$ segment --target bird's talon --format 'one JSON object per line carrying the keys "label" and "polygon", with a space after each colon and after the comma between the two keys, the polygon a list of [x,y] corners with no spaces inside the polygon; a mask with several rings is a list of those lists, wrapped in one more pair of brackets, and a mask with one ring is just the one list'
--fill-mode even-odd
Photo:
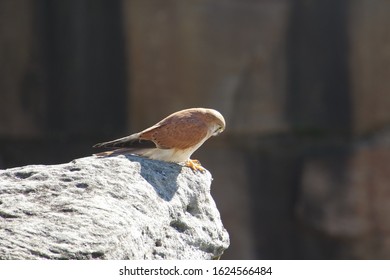
{"label": "bird's talon", "polygon": [[192,159],[188,160],[185,164],[185,166],[186,166],[190,168],[195,171],[198,170],[202,172],[206,171],[205,170],[201,165],[201,163],[197,160],[190,160]]}

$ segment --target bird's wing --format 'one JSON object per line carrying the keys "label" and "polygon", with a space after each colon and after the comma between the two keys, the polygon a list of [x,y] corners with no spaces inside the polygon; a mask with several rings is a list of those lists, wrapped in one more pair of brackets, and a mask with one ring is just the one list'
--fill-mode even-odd
{"label": "bird's wing", "polygon": [[187,113],[175,114],[169,116],[153,126],[141,132],[115,140],[94,145],[93,147],[113,147],[144,148],[152,148],[169,149],[173,148],[180,149],[187,149],[196,146],[204,140],[208,133],[208,127],[206,123],[197,116]]}
{"label": "bird's wing", "polygon": [[195,146],[201,142],[207,135],[208,131],[208,127],[204,122],[200,122],[196,120],[183,120],[179,122],[169,121],[160,123],[152,127],[141,132],[139,138],[142,140],[151,141],[155,143],[158,148],[163,149],[169,149],[173,148],[180,149],[186,149]]}

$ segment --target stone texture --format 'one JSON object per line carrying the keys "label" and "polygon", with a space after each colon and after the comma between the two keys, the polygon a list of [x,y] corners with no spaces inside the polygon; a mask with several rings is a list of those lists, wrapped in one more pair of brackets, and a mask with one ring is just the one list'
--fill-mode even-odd
{"label": "stone texture", "polygon": [[149,160],[133,156],[121,156],[108,158],[87,157],[78,159],[66,164],[46,166],[42,165],[32,165],[0,171],[0,259],[212,259],[220,256],[229,245],[229,237],[221,222],[219,213],[210,194],[211,176],[209,172],[199,173],[181,165]]}

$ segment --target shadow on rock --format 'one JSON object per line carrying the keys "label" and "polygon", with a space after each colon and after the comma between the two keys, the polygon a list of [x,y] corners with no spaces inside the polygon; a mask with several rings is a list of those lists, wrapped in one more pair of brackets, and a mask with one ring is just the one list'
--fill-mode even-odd
{"label": "shadow on rock", "polygon": [[126,155],[126,158],[131,161],[140,163],[141,169],[140,175],[151,185],[159,196],[166,201],[171,201],[175,194],[178,188],[177,178],[181,171],[184,166],[174,163],[169,163],[156,160],[153,160],[133,155]]}

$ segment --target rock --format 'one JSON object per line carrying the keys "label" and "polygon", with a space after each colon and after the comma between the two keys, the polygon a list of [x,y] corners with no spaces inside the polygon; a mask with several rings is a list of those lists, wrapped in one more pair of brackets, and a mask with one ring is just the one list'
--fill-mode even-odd
{"label": "rock", "polygon": [[229,245],[228,233],[224,228],[214,201],[210,194],[211,174],[207,171],[203,174],[177,164],[160,162],[133,156],[119,156],[107,158],[88,157],[77,159],[69,163],[57,165],[32,165],[0,171],[0,259],[212,259],[220,256]]}

